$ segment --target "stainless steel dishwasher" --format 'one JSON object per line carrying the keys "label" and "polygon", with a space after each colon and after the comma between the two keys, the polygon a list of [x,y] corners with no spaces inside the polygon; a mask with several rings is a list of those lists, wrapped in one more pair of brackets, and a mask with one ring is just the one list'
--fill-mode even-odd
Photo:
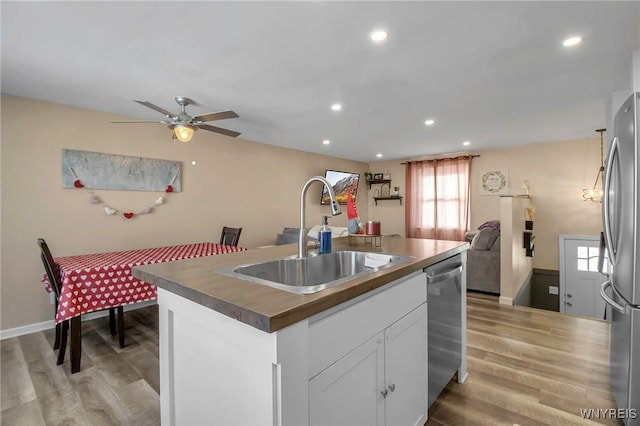
{"label": "stainless steel dishwasher", "polygon": [[463,267],[462,258],[459,254],[424,269],[427,276],[428,330],[428,406],[432,404],[461,366],[462,360],[462,277]]}

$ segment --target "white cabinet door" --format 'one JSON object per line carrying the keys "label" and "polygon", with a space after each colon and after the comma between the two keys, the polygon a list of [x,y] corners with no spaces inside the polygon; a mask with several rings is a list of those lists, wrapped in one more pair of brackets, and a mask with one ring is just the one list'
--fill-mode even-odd
{"label": "white cabinet door", "polygon": [[384,425],[384,402],[381,392],[384,388],[384,338],[382,332],[358,347],[309,381],[309,397],[310,425],[334,425],[338,426],[353,425]]}
{"label": "white cabinet door", "polygon": [[386,425],[423,425],[427,419],[427,373],[428,369],[427,358],[427,304],[424,304],[394,324],[385,331],[385,383],[387,387],[386,410]]}
{"label": "white cabinet door", "polygon": [[310,425],[423,425],[427,418],[427,306],[426,302],[392,325],[357,348],[313,378],[309,381]]}

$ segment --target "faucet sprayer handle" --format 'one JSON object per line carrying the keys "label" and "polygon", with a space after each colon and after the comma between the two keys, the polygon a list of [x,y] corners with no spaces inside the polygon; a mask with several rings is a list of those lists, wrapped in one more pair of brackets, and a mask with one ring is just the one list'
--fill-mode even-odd
{"label": "faucet sprayer handle", "polygon": [[334,216],[338,215],[342,213],[339,204],[335,201],[332,200],[331,203],[331,207],[332,215]]}

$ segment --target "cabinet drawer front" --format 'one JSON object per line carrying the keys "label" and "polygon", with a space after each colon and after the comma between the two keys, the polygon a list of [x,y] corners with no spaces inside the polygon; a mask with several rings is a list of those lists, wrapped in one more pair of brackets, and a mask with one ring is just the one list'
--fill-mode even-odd
{"label": "cabinet drawer front", "polygon": [[389,284],[389,287],[376,294],[352,304],[348,302],[339,306],[336,312],[315,322],[310,321],[309,336],[309,378],[314,376],[358,346],[380,332],[427,300],[426,283],[426,277],[424,273],[418,271],[416,274]]}

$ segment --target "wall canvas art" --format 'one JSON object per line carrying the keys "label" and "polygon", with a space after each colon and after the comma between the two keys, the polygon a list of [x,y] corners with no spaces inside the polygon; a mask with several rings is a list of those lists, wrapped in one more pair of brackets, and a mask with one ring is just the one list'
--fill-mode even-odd
{"label": "wall canvas art", "polygon": [[169,184],[172,188],[172,192],[181,192],[181,162],[177,161],[119,155],[67,149],[62,149],[62,172],[63,188],[74,188],[75,180],[80,180],[85,187],[89,189],[148,191],[165,191]]}

